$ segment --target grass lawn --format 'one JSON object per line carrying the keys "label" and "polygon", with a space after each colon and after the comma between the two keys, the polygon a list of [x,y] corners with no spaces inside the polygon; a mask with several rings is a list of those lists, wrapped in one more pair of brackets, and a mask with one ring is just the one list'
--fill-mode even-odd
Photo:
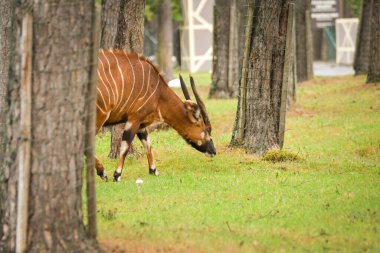
{"label": "grass lawn", "polygon": [[[97,178],[98,236],[101,246],[108,252],[301,252],[305,251],[318,252],[326,251],[355,252],[380,252],[380,86],[364,85],[365,77],[345,77],[314,80],[300,84],[297,103],[288,111],[284,149],[303,156],[303,161],[277,163],[265,162],[259,157],[247,154],[242,150],[228,148],[238,100],[207,100],[209,76],[204,74],[195,79],[200,85],[199,89],[205,100],[213,127],[213,135],[218,154],[212,159],[192,149],[174,130],[150,133],[160,177],[149,176],[145,155],[139,159],[131,157],[126,160],[121,183],[104,182]],[[103,134],[97,137],[97,155],[105,165],[108,176],[112,175],[118,161],[107,158],[110,134]],[[139,177],[145,181],[139,192],[135,182]],[[136,144],[138,149],[143,150],[137,139]]]}

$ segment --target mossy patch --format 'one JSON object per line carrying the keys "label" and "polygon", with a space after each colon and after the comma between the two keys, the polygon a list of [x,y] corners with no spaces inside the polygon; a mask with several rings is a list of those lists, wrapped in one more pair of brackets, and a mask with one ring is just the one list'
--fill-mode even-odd
{"label": "mossy patch", "polygon": [[271,149],[263,156],[262,160],[271,162],[275,163],[277,162],[296,161],[302,160],[301,156],[292,152],[278,149]]}

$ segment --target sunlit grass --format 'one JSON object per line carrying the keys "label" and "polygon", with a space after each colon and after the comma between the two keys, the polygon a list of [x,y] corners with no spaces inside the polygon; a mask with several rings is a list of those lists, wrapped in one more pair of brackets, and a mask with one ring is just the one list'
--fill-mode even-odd
{"label": "sunlit grass", "polygon": [[[212,159],[201,154],[189,147],[174,130],[150,133],[160,177],[149,176],[145,155],[142,159],[128,158],[120,183],[96,181],[99,239],[104,247],[118,246],[134,252],[144,248],[149,252],[159,249],[163,252],[258,252],[328,251],[356,252],[361,251],[379,252],[380,248],[380,147],[380,87],[364,85],[364,77],[355,78],[349,77],[317,80],[302,85],[298,90],[298,101],[288,113],[284,149],[302,157],[301,161],[276,163],[262,161],[260,157],[247,154],[242,150],[228,148],[237,104],[237,100],[207,100],[209,74],[203,74],[194,78],[204,80],[199,89],[205,100],[213,127],[213,135],[218,154]],[[118,161],[108,159],[109,143],[109,133],[97,137],[97,155],[105,165],[108,175],[112,174]],[[144,180],[140,193],[135,182],[138,177]]]}

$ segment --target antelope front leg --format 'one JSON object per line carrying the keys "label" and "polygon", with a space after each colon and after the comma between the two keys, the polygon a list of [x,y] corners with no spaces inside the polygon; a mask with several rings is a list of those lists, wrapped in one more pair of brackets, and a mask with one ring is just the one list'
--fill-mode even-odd
{"label": "antelope front leg", "polygon": [[105,172],[104,166],[101,163],[96,157],[95,159],[95,166],[97,173],[98,177],[99,175],[102,180],[108,181],[108,178]]}
{"label": "antelope front leg", "polygon": [[126,156],[129,150],[134,137],[139,125],[129,122],[127,122],[123,133],[121,145],[120,149],[120,153],[119,160],[117,168],[114,173],[114,181],[116,182],[120,181],[120,179],[122,172],[123,167]]}
{"label": "antelope front leg", "polygon": [[145,128],[138,130],[137,135],[138,137],[144,147],[146,151],[147,155],[149,170],[149,174],[151,174],[157,176],[159,175],[158,171],[156,170],[154,158],[152,148],[151,150],[151,145],[146,128]]}

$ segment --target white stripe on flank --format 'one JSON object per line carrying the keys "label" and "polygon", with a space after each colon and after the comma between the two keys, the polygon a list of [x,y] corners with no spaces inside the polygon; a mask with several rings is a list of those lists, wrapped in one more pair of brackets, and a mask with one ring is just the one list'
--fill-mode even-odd
{"label": "white stripe on flank", "polygon": [[134,88],[135,84],[135,75],[134,71],[133,66],[128,56],[124,50],[124,53],[130,64],[132,71],[134,81],[133,82],[132,90],[131,90],[129,95],[128,98],[123,106],[120,111],[123,112],[125,106],[127,105],[132,93],[133,93]]}
{"label": "white stripe on flank", "polygon": [[155,90],[153,92],[144,103],[144,104],[140,106],[137,110],[138,111],[143,107],[154,94],[156,91],[159,85],[160,78],[158,75],[158,82],[157,82]]}
{"label": "white stripe on flank", "polygon": [[105,51],[102,51],[105,58],[108,64],[108,69],[111,77],[113,81],[114,85],[116,89],[116,101],[118,104],[119,97],[117,85],[115,79],[113,77],[110,66],[110,63],[107,57],[104,52]]}
{"label": "white stripe on flank", "polygon": [[117,58],[113,51],[110,52],[114,55],[114,56],[116,60],[117,64],[117,66],[119,70],[122,80],[122,88],[121,95],[120,93],[121,98],[118,104],[115,108],[115,111],[120,105],[120,104],[122,101],[123,96],[124,92],[124,76],[121,69]]}
{"label": "white stripe on flank", "polygon": [[99,60],[102,66],[102,67],[104,74],[105,77],[108,83],[110,89],[111,89],[113,96],[113,102],[115,105],[115,101],[116,97],[114,92],[111,86],[111,84],[106,74],[105,68],[103,63],[100,58],[99,56]]}
{"label": "white stripe on flank", "polygon": [[142,91],[144,87],[145,75],[144,66],[139,57],[138,60],[139,61],[142,68],[142,78],[143,76],[142,86],[139,93],[136,97],[134,101],[131,104],[127,110],[128,112],[130,109],[138,99],[139,98]]}
{"label": "white stripe on flank", "polygon": [[98,92],[101,96],[103,103],[103,104],[105,107],[104,109],[106,110],[106,104],[102,93],[100,89],[97,87]]}
{"label": "white stripe on flank", "polygon": [[102,108],[97,104],[96,103],[97,108],[103,113],[106,114],[106,112],[102,110]]}
{"label": "white stripe on flank", "polygon": [[101,82],[105,88],[107,92],[108,96],[108,101],[110,105],[110,94],[108,88],[104,82],[100,74],[99,69],[98,70],[98,74],[99,78],[101,81]]}
{"label": "white stripe on flank", "polygon": [[150,77],[150,72],[152,67],[149,65],[148,79],[146,91],[144,95],[143,97],[142,95],[142,97],[137,100],[139,100],[143,99],[146,95],[149,89]]}

